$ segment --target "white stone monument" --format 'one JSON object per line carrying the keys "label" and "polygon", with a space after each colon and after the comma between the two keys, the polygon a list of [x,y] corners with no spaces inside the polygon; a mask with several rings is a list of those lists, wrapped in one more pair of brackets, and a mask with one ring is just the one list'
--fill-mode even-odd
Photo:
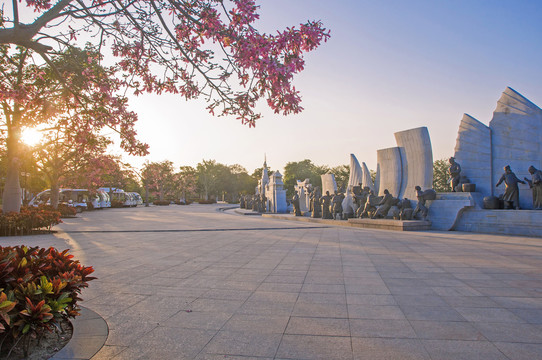
{"label": "white stone monument", "polygon": [[433,178],[433,160],[431,143],[428,131],[426,127],[421,127],[394,133],[398,147],[378,150],[377,155],[378,164],[377,167],[377,181],[375,185],[375,189],[381,196],[386,188],[394,197],[403,198],[415,199],[416,195],[415,186],[419,186],[423,189],[428,189],[432,188]]}
{"label": "white stone monument", "polygon": [[[528,168],[532,165],[538,169],[542,168],[542,109],[508,86],[502,94],[488,126],[468,115],[464,115],[459,128],[454,157],[461,166],[463,175],[476,185],[476,191],[481,192],[483,196],[498,196],[504,192],[504,183],[498,188],[494,187],[504,171],[502,167],[509,165],[518,178],[522,180],[526,177],[530,179]],[[532,209],[532,193],[527,185],[519,184],[520,196],[520,207],[526,209]]]}
{"label": "white stone monument", "polygon": [[299,199],[300,203],[300,209],[301,213],[308,212],[310,208],[310,194],[312,190],[312,186],[309,179],[305,179],[304,181],[296,180],[296,185],[294,185],[294,190],[298,192]]}
{"label": "white stone monument", "polygon": [[275,171],[271,176],[268,183],[266,187],[266,196],[268,200],[268,211],[272,213],[286,213],[287,209],[286,192],[284,189],[284,185],[282,180],[282,176],[279,171]]}
{"label": "white stone monument", "polygon": [[321,175],[322,185],[322,195],[325,195],[327,190],[328,191],[331,196],[337,189],[337,185],[336,183],[334,174],[327,173],[329,174],[325,174]]}

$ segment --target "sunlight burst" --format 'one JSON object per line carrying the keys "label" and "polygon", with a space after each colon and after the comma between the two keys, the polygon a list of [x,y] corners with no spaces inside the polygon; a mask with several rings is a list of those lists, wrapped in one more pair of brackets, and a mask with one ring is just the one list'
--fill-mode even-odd
{"label": "sunlight burst", "polygon": [[33,128],[27,128],[22,131],[21,137],[21,141],[30,146],[34,146],[38,144],[39,144],[42,139],[42,133],[39,131]]}

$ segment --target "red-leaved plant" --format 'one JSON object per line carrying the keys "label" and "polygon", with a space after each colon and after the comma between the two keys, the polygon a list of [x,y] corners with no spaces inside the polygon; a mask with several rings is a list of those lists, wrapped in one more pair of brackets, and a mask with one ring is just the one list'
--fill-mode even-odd
{"label": "red-leaved plant", "polygon": [[22,341],[25,356],[27,356],[29,338],[39,338],[47,331],[52,331],[59,328],[59,320],[66,319],[79,315],[78,301],[82,300],[79,296],[83,288],[88,287],[88,282],[96,278],[89,275],[94,271],[92,267],[86,267],[82,265],[69,254],[67,249],[61,252],[52,247],[47,249],[38,247],[14,246],[16,247],[0,247],[0,357],[10,353],[12,349]]}

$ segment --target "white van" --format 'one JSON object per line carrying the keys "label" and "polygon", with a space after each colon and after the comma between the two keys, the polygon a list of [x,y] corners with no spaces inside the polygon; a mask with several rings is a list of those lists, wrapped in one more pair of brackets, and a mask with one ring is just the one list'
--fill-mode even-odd
{"label": "white van", "polygon": [[97,193],[100,199],[100,207],[103,208],[111,208],[111,201],[109,195],[106,191],[102,190],[98,190]]}
{"label": "white van", "polygon": [[135,201],[135,204],[132,206],[136,207],[138,205],[143,205],[143,201],[141,195],[139,193],[135,192],[130,192],[130,193],[133,197]]}
{"label": "white van", "polygon": [[89,198],[89,203],[93,209],[100,209],[102,208],[101,205],[100,197],[98,193],[93,194],[95,195],[90,195]]}
{"label": "white van", "polygon": [[122,189],[116,188],[104,188],[106,187],[98,189],[107,192],[110,197],[110,199],[112,206],[115,202],[117,205],[115,206],[120,207],[118,206],[126,207],[133,206],[134,202],[131,197]]}
{"label": "white van", "polygon": [[[89,199],[89,195],[88,190],[84,189],[59,189],[59,204],[65,204],[70,207],[75,207],[78,213],[84,211],[82,210],[87,210],[87,202]],[[36,207],[42,204],[50,205],[51,192],[50,188],[39,193],[29,202],[29,206],[33,206]]]}

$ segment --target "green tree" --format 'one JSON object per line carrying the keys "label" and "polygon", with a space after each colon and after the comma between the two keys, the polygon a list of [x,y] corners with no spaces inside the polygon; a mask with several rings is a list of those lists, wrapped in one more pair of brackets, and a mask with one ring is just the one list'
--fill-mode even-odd
{"label": "green tree", "polygon": [[329,171],[328,166],[316,166],[308,159],[297,162],[288,162],[285,167],[283,180],[285,189],[287,190],[287,197],[292,197],[294,193],[294,186],[297,180],[302,180],[309,179],[312,185],[321,187],[321,175]]}
{"label": "green tree", "polygon": [[198,186],[200,193],[204,200],[208,200],[213,194],[215,199],[217,194],[217,187],[219,179],[220,165],[214,160],[202,160],[202,162],[197,164],[196,170],[197,174],[198,182]]}
{"label": "green tree", "polygon": [[340,165],[330,169],[329,172],[335,175],[335,180],[337,184],[338,189],[342,189],[342,190],[346,191],[347,188],[350,175],[350,166],[348,165]]}
{"label": "green tree", "polygon": [[448,159],[442,159],[434,161],[433,166],[433,189],[438,192],[450,192],[451,190],[449,183],[449,175],[448,170],[449,166]]}
{"label": "green tree", "polygon": [[197,192],[197,186],[198,182],[196,169],[190,166],[181,166],[179,172],[175,174],[178,186],[178,198],[182,200],[186,201],[196,196]]}
{"label": "green tree", "polygon": [[144,167],[142,174],[144,184],[148,186],[150,192],[154,193],[155,197],[158,197],[161,202],[169,198],[173,197],[173,193],[176,188],[174,180],[173,163],[170,161],[166,160],[161,162],[147,162]]}

